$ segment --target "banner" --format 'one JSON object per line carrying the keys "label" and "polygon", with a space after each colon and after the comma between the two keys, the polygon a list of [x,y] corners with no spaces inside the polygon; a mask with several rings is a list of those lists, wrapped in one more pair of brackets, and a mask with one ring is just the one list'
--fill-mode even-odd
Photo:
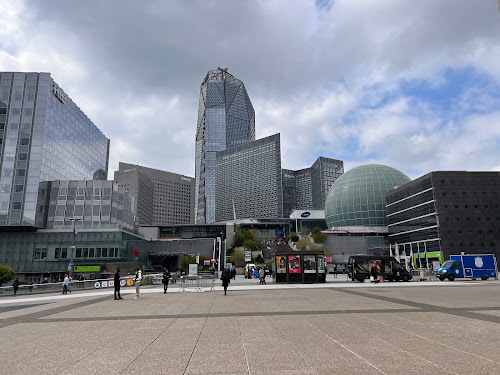
{"label": "banner", "polygon": [[325,263],[324,256],[322,255],[318,255],[317,258],[318,273],[325,273]]}
{"label": "banner", "polygon": [[299,273],[301,272],[300,257],[299,255],[292,255],[288,257],[289,261],[289,273]]}
{"label": "banner", "polygon": [[276,273],[286,273],[286,256],[276,256]]}
{"label": "banner", "polygon": [[304,255],[303,257],[303,261],[304,273],[316,273],[316,256],[314,255]]}

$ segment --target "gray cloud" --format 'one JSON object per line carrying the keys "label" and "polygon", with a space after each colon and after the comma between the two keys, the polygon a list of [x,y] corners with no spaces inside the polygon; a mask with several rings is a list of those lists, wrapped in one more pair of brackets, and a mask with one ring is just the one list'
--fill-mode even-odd
{"label": "gray cloud", "polygon": [[[448,117],[429,103],[418,103],[404,95],[399,88],[401,81],[424,80],[435,86],[442,84],[445,69],[471,67],[490,75],[493,86],[483,92],[481,102],[488,108],[498,101],[495,91],[500,79],[500,21],[495,0],[473,2],[462,0],[403,2],[394,0],[364,1],[336,0],[328,10],[318,10],[312,1],[89,1],[26,2],[24,9],[18,4],[0,28],[0,69],[50,71],[54,78],[111,140],[111,168],[116,168],[119,160],[190,175],[194,175],[194,145],[199,86],[207,70],[222,66],[243,80],[256,109],[256,129],[259,137],[281,132],[283,166],[289,168],[307,167],[319,156],[344,157],[348,166],[370,161],[384,162],[407,171],[415,176],[440,163],[430,162],[445,157],[443,167],[463,169],[460,155],[449,159],[428,145],[437,145],[446,137],[457,135],[442,128]],[[492,155],[475,156],[485,169],[500,165],[500,160]],[[464,96],[464,118],[454,125],[461,128],[475,119],[467,117],[465,107],[478,106]],[[419,142],[426,153],[408,154],[405,149]],[[378,103],[389,92],[395,95],[391,103]],[[354,121],[345,123],[344,116],[354,112]],[[392,110],[399,103],[411,103],[409,107]],[[365,109],[367,103],[377,103],[377,108]],[[416,113],[411,107],[416,103],[420,110]],[[11,6],[5,1],[0,8]],[[484,113],[477,121],[486,120]]]}

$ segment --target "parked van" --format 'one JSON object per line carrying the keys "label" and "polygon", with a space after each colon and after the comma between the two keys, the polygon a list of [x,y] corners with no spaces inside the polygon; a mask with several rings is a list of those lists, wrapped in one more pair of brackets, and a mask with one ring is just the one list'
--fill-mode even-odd
{"label": "parked van", "polygon": [[376,266],[380,269],[381,274],[385,280],[394,281],[408,281],[412,279],[412,275],[403,267],[400,264],[394,257],[385,256],[356,255],[358,256],[350,256],[348,262],[348,277],[354,281],[362,282],[366,279],[370,279],[370,271],[371,267]]}
{"label": "parked van", "polygon": [[495,257],[491,254],[477,254],[475,255],[451,255],[450,260],[445,262],[437,271],[437,277],[443,282],[446,278],[450,281],[452,281],[456,278],[468,278],[474,280],[478,278],[485,280],[491,277],[497,277],[497,266]]}
{"label": "parked van", "polygon": [[256,268],[255,264],[251,263],[247,263],[245,267],[245,277],[250,278],[252,278],[252,274],[254,269],[256,269]]}

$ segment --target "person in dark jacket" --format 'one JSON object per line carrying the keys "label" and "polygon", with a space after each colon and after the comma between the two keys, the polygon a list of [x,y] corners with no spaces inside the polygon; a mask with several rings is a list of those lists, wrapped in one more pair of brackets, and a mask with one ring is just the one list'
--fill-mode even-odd
{"label": "person in dark jacket", "polygon": [[231,277],[234,281],[235,280],[236,274],[236,268],[232,268],[231,273]]}
{"label": "person in dark jacket", "polygon": [[17,292],[20,283],[17,277],[16,279],[13,283],[14,292],[14,296],[16,296]]}
{"label": "person in dark jacket", "polygon": [[165,271],[163,273],[163,277],[162,281],[164,286],[164,294],[168,293],[167,292],[170,275],[170,274],[169,270],[165,268]]}
{"label": "person in dark jacket", "polygon": [[[116,300],[123,299],[120,294],[120,276],[119,271],[120,273],[120,268],[117,268],[117,271],[114,276],[114,299]],[[117,296],[118,294],[118,298]]]}
{"label": "person in dark jacket", "polygon": [[222,285],[224,288],[224,294],[225,296],[227,292],[227,288],[230,282],[230,274],[227,268],[222,272],[221,281],[222,279]]}
{"label": "person in dark jacket", "polygon": [[377,277],[378,275],[377,268],[375,264],[372,264],[371,267],[370,272],[370,276],[373,277],[373,282],[378,283]]}

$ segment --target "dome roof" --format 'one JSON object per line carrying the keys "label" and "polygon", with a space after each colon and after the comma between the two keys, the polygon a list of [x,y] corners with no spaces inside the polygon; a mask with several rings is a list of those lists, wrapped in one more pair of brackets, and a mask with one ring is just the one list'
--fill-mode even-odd
{"label": "dome roof", "polygon": [[355,226],[387,226],[386,199],[386,193],[398,187],[411,181],[409,177],[400,171],[389,166],[374,164],[370,164],[357,167],[347,172],[337,179],[331,187],[328,192],[325,204],[325,215],[328,228],[336,227]]}

